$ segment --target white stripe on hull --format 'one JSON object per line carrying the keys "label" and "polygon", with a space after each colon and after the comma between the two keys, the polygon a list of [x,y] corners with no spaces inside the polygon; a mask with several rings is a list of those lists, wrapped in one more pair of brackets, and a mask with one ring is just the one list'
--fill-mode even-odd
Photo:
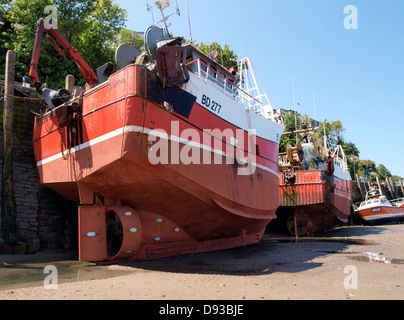
{"label": "white stripe on hull", "polygon": [[404,213],[402,214],[379,214],[362,217],[362,219],[366,220],[367,221],[371,221],[387,219],[399,219],[404,218]]}
{"label": "white stripe on hull", "polygon": [[[226,153],[221,150],[214,149],[209,146],[204,145],[199,143],[195,143],[194,141],[181,138],[176,136],[165,134],[161,132],[138,126],[126,126],[84,143],[71,149],[67,151],[61,152],[53,156],[47,158],[36,163],[38,168],[53,161],[57,160],[68,155],[90,147],[97,144],[105,141],[114,137],[121,135],[125,133],[144,133],[149,135],[151,134],[158,137],[163,138],[167,138],[174,142],[178,142],[215,153],[226,157]],[[278,177],[279,177],[279,173],[271,169],[262,165],[255,163],[250,163],[254,166],[261,169],[271,173]],[[243,161],[240,159],[240,163]]]}

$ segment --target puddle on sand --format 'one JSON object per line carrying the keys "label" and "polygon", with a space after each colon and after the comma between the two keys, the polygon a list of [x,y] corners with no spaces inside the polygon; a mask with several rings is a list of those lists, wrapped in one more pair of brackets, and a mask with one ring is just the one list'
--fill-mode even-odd
{"label": "puddle on sand", "polygon": [[326,250],[316,250],[315,252],[330,254],[341,254],[345,255],[350,254],[357,254],[360,252],[350,251],[352,252],[346,251],[342,251]]}
{"label": "puddle on sand", "polygon": [[353,256],[348,258],[355,261],[357,261],[375,263],[375,262],[389,264],[404,264],[404,259],[396,259],[378,258],[380,259],[369,257],[368,255],[364,255],[362,256]]}
{"label": "puddle on sand", "polygon": [[40,263],[12,263],[10,264],[0,261],[0,290],[4,290],[29,287],[38,286],[42,286],[46,277],[50,274],[48,273],[44,273],[44,268],[47,266],[52,265],[57,268],[58,284],[73,282],[85,281],[97,279],[114,278],[135,272],[129,269],[104,266],[99,266],[93,263],[80,262],[74,261],[63,261]]}

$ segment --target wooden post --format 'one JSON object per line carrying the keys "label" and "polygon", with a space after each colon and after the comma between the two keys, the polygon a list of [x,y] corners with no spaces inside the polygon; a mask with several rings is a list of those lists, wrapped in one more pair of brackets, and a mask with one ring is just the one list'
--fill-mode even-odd
{"label": "wooden post", "polygon": [[383,193],[381,186],[380,180],[378,176],[376,176],[376,178],[380,194],[384,194]]}
{"label": "wooden post", "polygon": [[365,196],[362,190],[362,187],[360,179],[358,174],[356,174],[356,179],[358,186],[358,187],[360,191],[361,196],[361,200],[365,200],[366,194]]}
{"label": "wooden post", "polygon": [[387,177],[386,176],[386,181],[388,188],[389,191],[392,199],[396,198],[395,197],[393,187],[392,187],[390,179]]}
{"label": "wooden post", "polygon": [[393,179],[392,179],[388,177],[385,179],[387,180],[387,184],[389,187],[389,188],[391,195],[392,199],[393,199],[397,198],[396,189],[395,185],[394,184]]}
{"label": "wooden post", "polygon": [[3,115],[4,149],[3,152],[3,162],[2,193],[2,226],[3,236],[6,244],[13,245],[17,244],[17,226],[16,219],[15,196],[13,180],[13,136],[14,106],[14,89],[15,67],[16,55],[14,51],[9,50],[6,57],[5,82],[5,93]]}
{"label": "wooden post", "polygon": [[390,186],[391,184],[392,195],[393,193],[393,198],[397,198],[397,192],[395,184],[393,180],[391,180],[393,179],[389,177],[387,178],[389,181]]}

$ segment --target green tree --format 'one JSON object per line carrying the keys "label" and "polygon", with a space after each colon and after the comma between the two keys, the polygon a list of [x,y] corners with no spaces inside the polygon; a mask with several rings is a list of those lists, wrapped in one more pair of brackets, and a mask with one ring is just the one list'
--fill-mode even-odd
{"label": "green tree", "polygon": [[374,161],[368,160],[357,160],[356,163],[356,169],[357,167],[356,173],[363,178],[366,178],[366,171],[367,169],[371,169],[376,170],[376,165]]}
{"label": "green tree", "polygon": [[12,0],[0,0],[0,17],[4,24],[0,28],[0,79],[4,81],[5,61],[7,49],[8,50],[13,48],[11,41],[11,35],[13,32],[12,25],[8,18],[8,12],[9,12]]}
{"label": "green tree", "polygon": [[376,167],[376,172],[382,180],[387,180],[385,179],[392,176],[392,175],[390,171],[382,164],[380,164],[380,165]]}
{"label": "green tree", "polygon": [[350,158],[355,157],[359,157],[360,152],[359,151],[359,150],[354,143],[350,142],[347,142],[343,141],[342,147],[346,156]]}
{"label": "green tree", "polygon": [[122,28],[119,33],[117,37],[114,41],[113,40],[111,46],[114,52],[118,46],[123,43],[131,43],[135,49],[136,48],[139,52],[141,52],[145,51],[144,39],[137,33],[133,31],[123,28]]}
{"label": "green tree", "polygon": [[217,61],[222,65],[228,69],[232,68],[236,71],[238,71],[238,63],[237,65],[238,58],[236,54],[231,50],[227,44],[222,48],[222,47],[219,43],[215,42],[212,43],[208,45],[201,42],[198,47],[198,49],[202,52],[207,55],[214,50],[217,50],[219,54],[217,58]]}
{"label": "green tree", "polygon": [[[285,132],[290,132],[294,131],[299,128],[301,128],[301,122],[300,117],[297,113],[295,119],[295,113],[291,111],[290,111],[285,114],[284,118]],[[297,142],[296,136],[297,135],[294,134],[290,135],[283,135],[281,139],[280,146],[280,152],[286,152],[287,146],[289,144],[293,145],[291,146],[296,148]],[[297,129],[296,126],[296,122],[297,124]]]}
{"label": "green tree", "polygon": [[86,52],[86,59],[89,64],[94,69],[109,61],[114,61],[114,52],[113,39],[116,39],[124,25],[127,14],[126,10],[122,9],[112,0],[98,0],[95,5],[90,15],[85,18],[89,26],[89,30],[81,34],[80,44],[82,48],[82,52]]}
{"label": "green tree", "polygon": [[[4,50],[15,50],[17,54],[16,73],[17,80],[28,74],[32,53],[38,18],[45,18],[44,8],[48,5],[56,5],[58,10],[58,28],[73,45],[77,48],[84,58],[94,70],[107,61],[112,61],[114,55],[110,46],[110,40],[117,36],[124,23],[127,13],[111,0],[18,0],[14,0],[10,5],[1,7],[6,11],[6,18],[11,24],[11,28],[5,32],[2,32],[2,37],[5,41]],[[85,81],[71,60],[61,58],[44,36],[42,44],[38,71],[41,81],[47,83],[48,87],[56,89],[64,86],[65,75],[69,73],[75,75],[77,85],[83,85]],[[23,27],[19,29],[15,27],[15,22],[20,22]],[[0,74],[4,74],[4,68],[2,64]],[[1,52],[2,57],[6,52]]]}
{"label": "green tree", "polygon": [[318,135],[321,142],[324,138],[324,131],[327,138],[327,140],[331,147],[335,149],[338,145],[343,145],[344,141],[344,134],[345,130],[340,120],[329,122],[325,119],[319,126]]}

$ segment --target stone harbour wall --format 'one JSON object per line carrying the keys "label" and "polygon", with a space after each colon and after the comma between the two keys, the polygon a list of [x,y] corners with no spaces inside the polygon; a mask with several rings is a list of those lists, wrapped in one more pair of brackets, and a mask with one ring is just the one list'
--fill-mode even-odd
{"label": "stone harbour wall", "polygon": [[[34,114],[29,111],[30,107],[28,103],[18,101],[15,103],[14,112],[14,141],[13,164],[13,175],[15,195],[15,202],[17,217],[17,232],[19,243],[17,253],[30,253],[38,251],[39,249],[52,248],[52,249],[63,248],[70,249],[74,247],[77,243],[73,234],[78,232],[71,225],[78,225],[75,221],[77,218],[77,206],[73,203],[55,192],[41,185],[35,160],[32,141],[34,121]],[[3,121],[1,116],[0,123],[0,154],[3,155]],[[3,115],[3,100],[0,98],[0,111]],[[2,169],[3,161],[3,157],[1,157],[0,164]],[[2,170],[0,170],[0,182],[2,178]]]}

